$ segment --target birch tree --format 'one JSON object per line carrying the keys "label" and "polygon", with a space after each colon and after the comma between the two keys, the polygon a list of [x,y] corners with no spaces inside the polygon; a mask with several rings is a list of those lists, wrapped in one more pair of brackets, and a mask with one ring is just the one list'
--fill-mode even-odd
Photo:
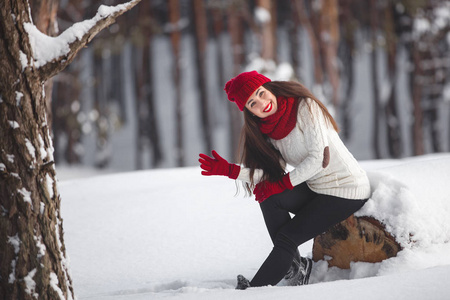
{"label": "birch tree", "polygon": [[69,65],[80,50],[100,31],[114,22],[116,18],[137,4],[141,0],[135,0],[128,3],[112,7],[101,6],[96,14],[92,19],[77,23],[57,37],[50,37],[38,30],[31,18],[29,0],[0,0],[1,9],[0,26],[0,87],[0,254],[0,299],[74,299],[74,293],[66,256],[63,234],[63,225],[60,209],[61,198],[56,183],[56,173],[54,163],[52,141],[50,137],[51,130],[47,117],[44,85],[46,81]]}

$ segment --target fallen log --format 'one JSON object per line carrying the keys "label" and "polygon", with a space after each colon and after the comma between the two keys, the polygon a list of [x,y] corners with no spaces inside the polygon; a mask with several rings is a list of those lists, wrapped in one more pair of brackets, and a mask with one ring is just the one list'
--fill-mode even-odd
{"label": "fallen log", "polygon": [[387,232],[383,224],[377,220],[371,217],[356,217],[353,215],[334,226],[314,239],[313,248],[313,260],[316,262],[320,260],[327,260],[330,267],[335,266],[344,269],[350,268],[350,262],[368,262],[373,263],[380,262],[388,258],[396,256],[398,252],[402,249],[400,245],[391,234]]}

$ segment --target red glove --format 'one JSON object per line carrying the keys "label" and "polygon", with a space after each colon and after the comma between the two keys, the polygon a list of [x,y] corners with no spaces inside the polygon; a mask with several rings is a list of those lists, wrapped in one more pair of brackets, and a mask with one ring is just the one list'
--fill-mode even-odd
{"label": "red glove", "polygon": [[255,196],[255,200],[259,202],[260,203],[262,202],[272,195],[280,193],[287,189],[292,190],[293,186],[290,180],[289,175],[290,174],[287,174],[282,177],[282,179],[276,182],[270,182],[266,180],[257,184],[254,189],[253,193]]}
{"label": "red glove", "polygon": [[217,152],[213,150],[212,154],[214,158],[208,156],[204,154],[199,154],[200,158],[198,159],[201,164],[200,168],[201,167],[204,171],[201,172],[201,174],[207,176],[216,175],[220,175],[227,176],[232,179],[237,179],[240,172],[240,166],[235,164],[231,164],[221,157]]}

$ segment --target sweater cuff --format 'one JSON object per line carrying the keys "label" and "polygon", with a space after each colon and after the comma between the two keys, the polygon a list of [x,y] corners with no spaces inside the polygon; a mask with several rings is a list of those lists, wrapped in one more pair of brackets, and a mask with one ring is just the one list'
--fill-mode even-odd
{"label": "sweater cuff", "polygon": [[240,171],[241,167],[235,164],[230,164],[229,166],[229,170],[228,177],[235,180],[238,178]]}

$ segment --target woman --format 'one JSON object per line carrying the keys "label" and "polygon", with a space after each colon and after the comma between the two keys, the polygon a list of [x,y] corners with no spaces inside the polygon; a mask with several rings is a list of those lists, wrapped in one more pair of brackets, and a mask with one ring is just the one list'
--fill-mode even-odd
{"label": "woman", "polygon": [[[232,179],[243,181],[248,192],[252,191],[260,205],[267,228],[274,245],[273,249],[251,281],[239,274],[237,289],[270,285],[275,285],[283,279],[287,279],[289,285],[300,285],[308,283],[312,262],[310,258],[300,257],[298,250],[299,245],[315,237],[346,218],[361,208],[370,196],[370,187],[367,175],[339,138],[336,123],[323,104],[318,100],[301,84],[294,82],[274,82],[255,71],[242,73],[226,83],[225,90],[229,100],[235,103],[244,114],[242,161],[243,167],[228,162],[213,151],[213,158],[201,153],[199,161],[203,170],[201,175],[225,175]],[[286,173],[286,165],[294,168]],[[291,219],[290,213],[295,214]]]}

